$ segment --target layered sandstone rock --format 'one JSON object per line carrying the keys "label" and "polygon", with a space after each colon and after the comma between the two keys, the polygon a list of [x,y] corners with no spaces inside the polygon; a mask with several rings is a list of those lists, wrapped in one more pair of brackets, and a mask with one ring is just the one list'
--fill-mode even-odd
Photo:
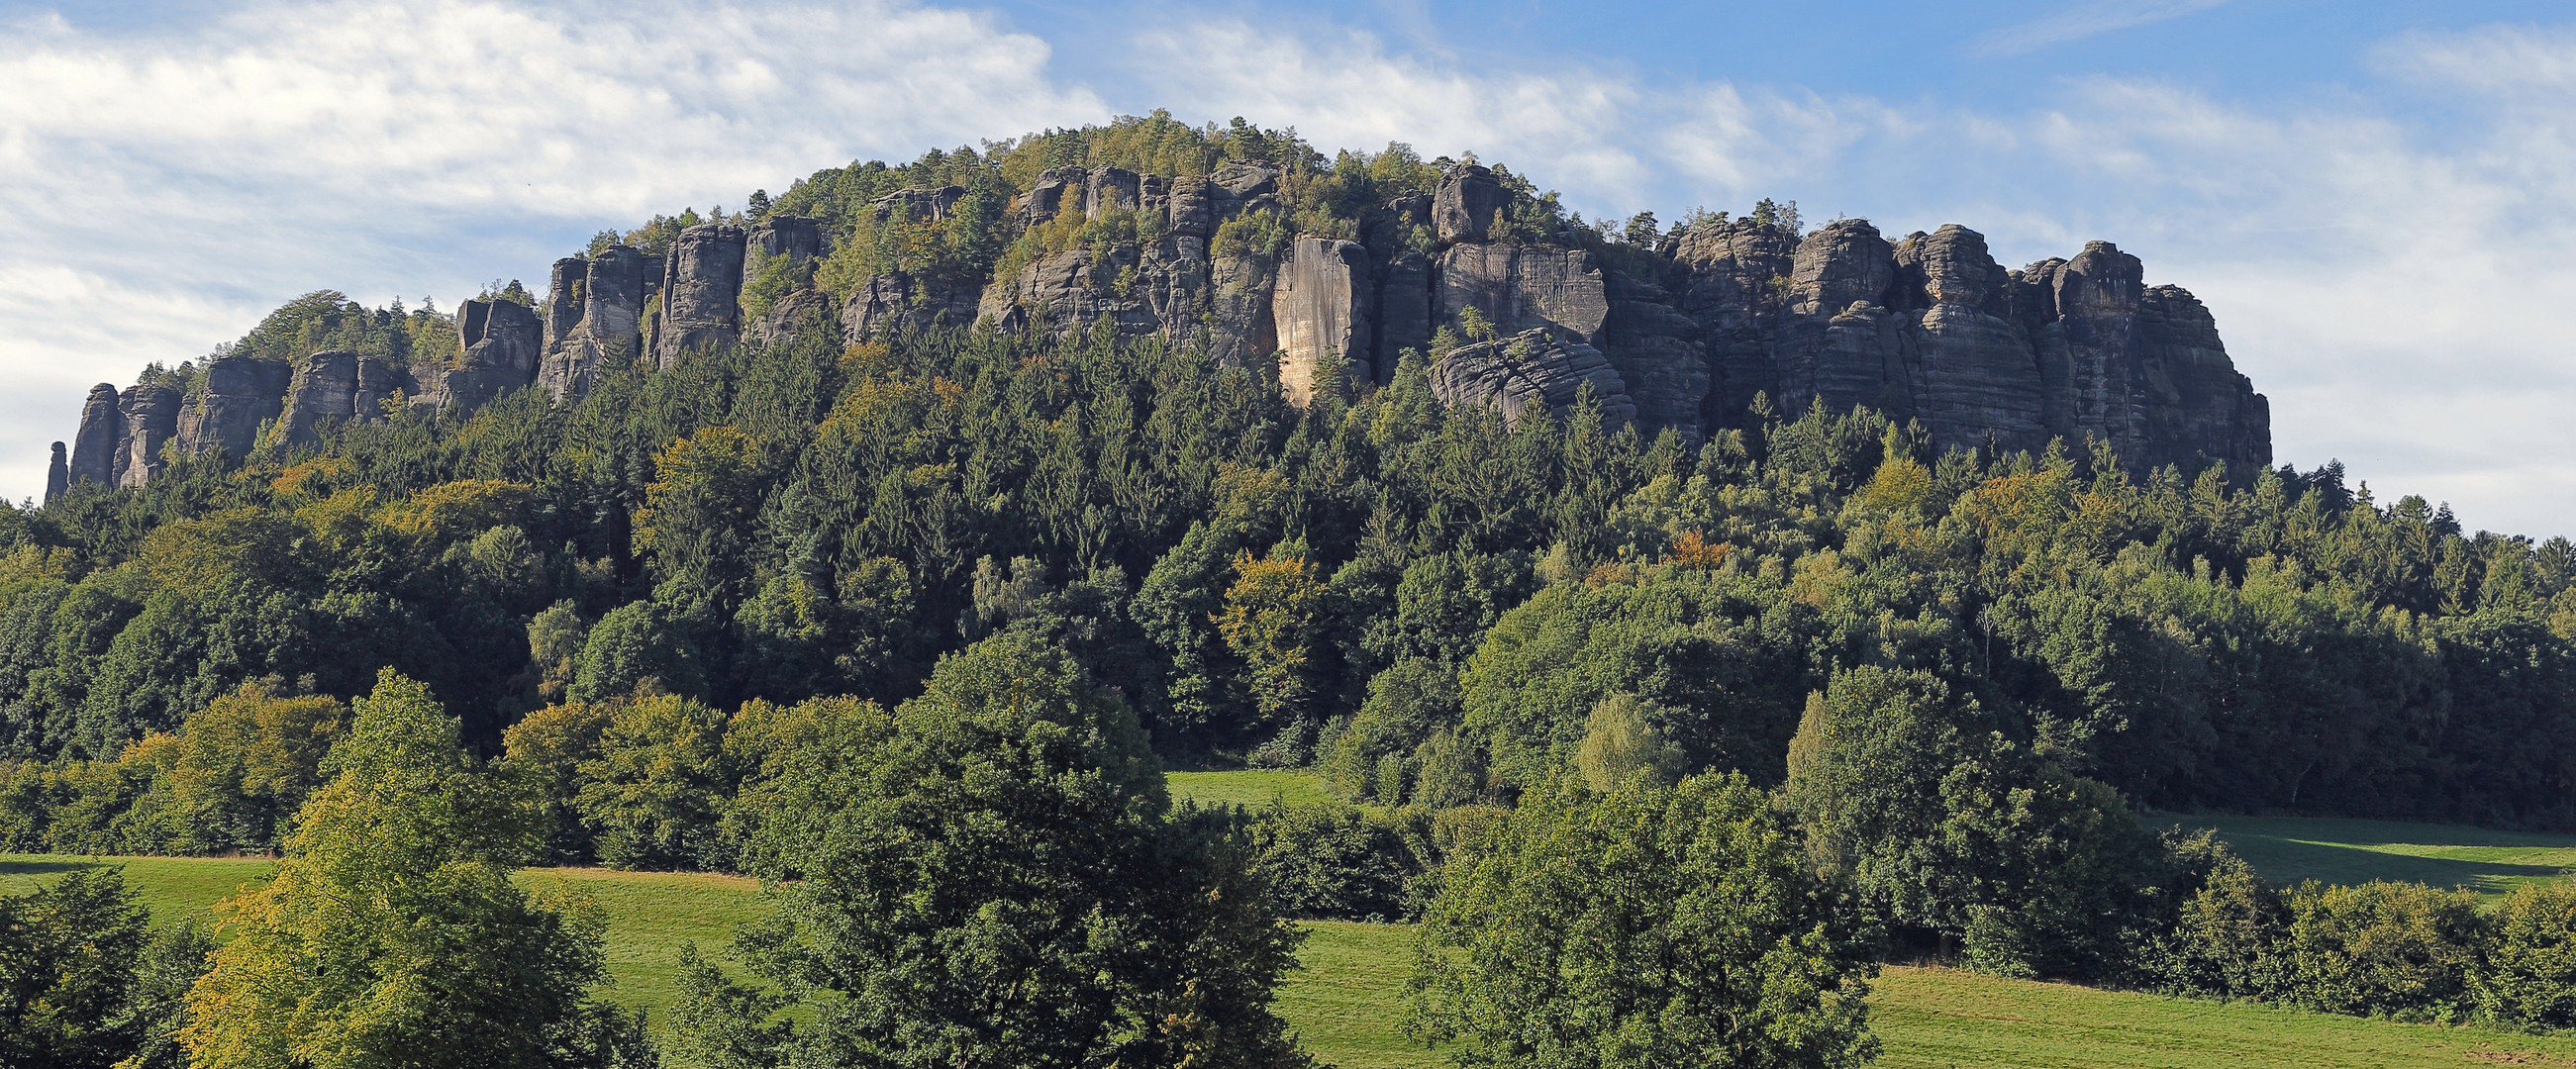
{"label": "layered sandstone rock", "polygon": [[282,403],[292,376],[292,368],[284,363],[237,356],[218,357],[207,366],[203,386],[183,404],[176,431],[181,451],[195,457],[219,452],[238,461],[256,446],[261,426],[281,416]]}
{"label": "layered sandstone rock", "polygon": [[142,487],[166,468],[167,462],[164,446],[176,436],[182,398],[178,389],[156,384],[137,387],[124,393],[120,400],[120,413],[123,418],[122,441],[115,460],[115,483],[123,487]]}
{"label": "layered sandstone rock", "polygon": [[978,294],[970,289],[954,286],[937,279],[919,279],[905,273],[871,276],[842,306],[841,321],[846,342],[887,341],[911,330],[944,328],[961,329],[974,324],[978,314]]}
{"label": "layered sandstone rock", "polygon": [[1444,242],[1483,242],[1487,240],[1494,220],[1508,205],[1507,191],[1490,169],[1472,164],[1457,168],[1444,177],[1435,194],[1432,212],[1439,239]]}
{"label": "layered sandstone rock", "polygon": [[355,418],[358,410],[359,382],[359,358],[353,351],[335,350],[312,353],[296,365],[277,431],[282,444],[290,447],[317,444],[326,425]]}
{"label": "layered sandstone rock", "polygon": [[1357,242],[1308,236],[1294,239],[1272,295],[1272,317],[1278,329],[1280,383],[1290,402],[1303,407],[1311,398],[1319,363],[1328,359],[1344,361],[1346,382],[1375,382],[1370,343],[1373,291],[1368,253]]}
{"label": "layered sandstone rock", "polygon": [[[1083,221],[1081,245],[1015,257],[1000,278],[950,278],[891,273],[820,289],[776,293],[774,266],[828,256],[832,236],[817,220],[785,215],[688,227],[662,257],[624,246],[556,262],[542,307],[472,301],[458,309],[459,357],[400,368],[324,353],[265,369],[218,359],[200,391],[183,400],[102,386],[93,392],[64,464],[65,483],[148,480],[168,439],[188,454],[247,454],[270,419],[286,443],[312,442],[329,419],[377,419],[400,396],[420,410],[472,410],[532,383],[560,398],[583,394],[605,366],[668,367],[685,353],[740,344],[767,346],[835,322],[844,343],[884,341],[909,331],[971,327],[1160,339],[1219,365],[1277,370],[1282,391],[1304,404],[1326,359],[1341,359],[1351,383],[1388,383],[1403,352],[1429,353],[1444,327],[1460,342],[1472,317],[1504,337],[1456,347],[1439,372],[1445,397],[1518,411],[1570,404],[1572,383],[1591,382],[1620,420],[1693,439],[1755,422],[1757,396],[1774,416],[1865,405],[1922,425],[1937,448],[2043,449],[2052,440],[2108,442],[2131,466],[2269,463],[2268,404],[2232,366],[2208,309],[2181,288],[2147,285],[2139,261],[2105,242],[2012,272],[1996,263],[1981,235],[1956,225],[1891,241],[1865,220],[1837,220],[1803,236],[1770,222],[1702,218],[1647,247],[1616,245],[1570,230],[1533,241],[1520,185],[1481,165],[1448,165],[1433,188],[1329,221],[1291,211],[1289,174],[1267,162],[1233,161],[1202,175],[1157,176],[1110,166],[1045,170],[998,216],[999,241],[1064,245]],[[895,190],[867,204],[859,226],[933,225],[952,218],[971,193],[950,186]],[[758,316],[743,304],[748,279],[763,280]]]}
{"label": "layered sandstone rock", "polygon": [[70,483],[66,447],[65,443],[59,441],[52,443],[45,495],[42,502],[49,506],[64,496],[68,491]]}
{"label": "layered sandstone rock", "polygon": [[673,244],[660,293],[661,306],[652,346],[657,366],[668,369],[688,353],[731,346],[740,339],[739,299],[746,259],[747,232],[741,227],[722,223],[704,223],[683,230]]}
{"label": "layered sandstone rock", "polygon": [[1583,342],[1566,340],[1544,327],[1505,338],[1457,347],[1433,365],[1430,377],[1433,394],[1450,407],[1495,407],[1514,425],[1532,409],[1545,409],[1562,420],[1589,384],[1607,427],[1622,426],[1634,419],[1637,411],[1619,374],[1599,350]]}
{"label": "layered sandstone rock", "polygon": [[[557,398],[587,393],[598,371],[612,362],[632,361],[644,355],[642,328],[647,300],[662,272],[658,259],[630,246],[617,245],[581,262],[581,282],[576,286],[565,286],[568,262],[559,262],[547,317],[551,337],[539,366],[537,381]],[[556,334],[551,331],[567,315],[566,301],[577,297],[580,313],[572,325]]]}
{"label": "layered sandstone rock", "polygon": [[1610,310],[1605,278],[1587,251],[1546,245],[1469,243],[1452,246],[1438,261],[1438,302],[1442,323],[1458,328],[1468,307],[1476,308],[1500,333],[1517,333],[1542,326],[1552,328],[1587,344],[1599,341]]}
{"label": "layered sandstone rock", "polygon": [[117,457],[124,439],[119,392],[112,384],[100,383],[92,388],[84,405],[73,442],[67,477],[73,483],[88,481],[104,486],[116,485]]}

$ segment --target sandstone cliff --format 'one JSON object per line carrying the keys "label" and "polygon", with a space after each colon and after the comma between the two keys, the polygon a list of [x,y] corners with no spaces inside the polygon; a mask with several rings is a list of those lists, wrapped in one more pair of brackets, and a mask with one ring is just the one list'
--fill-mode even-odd
{"label": "sandstone cliff", "polygon": [[[856,206],[858,224],[782,215],[701,223],[668,235],[665,254],[622,245],[555,262],[543,304],[470,300],[457,309],[455,355],[401,366],[343,351],[310,352],[291,362],[220,357],[184,397],[166,386],[94,389],[60,469],[61,484],[141,485],[176,454],[243,456],[264,443],[308,445],[333,421],[379,421],[400,408],[471,411],[524,387],[577,398],[606,367],[667,368],[702,351],[777,344],[803,330],[827,330],[854,345],[917,330],[972,327],[1161,338],[1221,364],[1273,370],[1288,401],[1307,404],[1328,361],[1354,386],[1387,382],[1408,350],[1430,359],[1435,391],[1448,404],[1494,405],[1514,420],[1541,408],[1562,414],[1587,382],[1608,420],[1694,439],[1752,422],[1757,396],[1778,413],[1866,405],[1921,424],[1938,448],[2042,449],[2053,439],[2107,441],[2132,468],[2271,461],[2268,404],[2231,362],[2209,310],[2179,286],[2147,284],[2140,261],[2105,242],[2015,271],[1996,263],[1979,233],[1953,225],[1892,240],[1865,220],[1838,220],[1804,234],[1766,220],[1706,220],[1635,247],[1548,223],[1518,178],[1471,163],[1448,167],[1430,192],[1399,196],[1310,234],[1295,232],[1287,169],[1237,160],[1200,175],[1159,176],[1108,166],[1043,170],[1001,210],[1002,241],[1022,244],[993,277],[890,271],[818,288],[816,267],[854,227],[935,226],[957,214],[971,193],[960,185],[901,189]],[[1465,345],[1471,323],[1495,340]]]}

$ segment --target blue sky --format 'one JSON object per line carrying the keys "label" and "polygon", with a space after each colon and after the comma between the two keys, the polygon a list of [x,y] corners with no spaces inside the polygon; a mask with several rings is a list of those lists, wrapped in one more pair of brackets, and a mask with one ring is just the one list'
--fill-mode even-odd
{"label": "blue sky", "polygon": [[330,286],[372,303],[432,295],[444,308],[494,278],[531,279],[591,232],[683,206],[728,205],[819,167],[1168,107],[1182,117],[1292,125],[1327,150],[1397,141],[1511,163],[1590,216],[1796,198],[1810,220],[1864,215],[1895,234],[1955,221],[1976,229],[2013,265],[2111,239],[2210,303],[2238,364],[2272,400],[2279,458],[2308,467],[2339,456],[2386,501],[2407,492],[2451,502],[2471,527],[2576,535],[2576,240],[2576,13],[2563,3],[2378,3],[2313,0],[2028,0],[2022,3],[1185,3],[825,4],[354,2],[33,4],[0,0],[0,253],[0,496],[39,492],[47,442],[67,438],[89,383],[129,380],[145,361],[197,358],[294,294]]}

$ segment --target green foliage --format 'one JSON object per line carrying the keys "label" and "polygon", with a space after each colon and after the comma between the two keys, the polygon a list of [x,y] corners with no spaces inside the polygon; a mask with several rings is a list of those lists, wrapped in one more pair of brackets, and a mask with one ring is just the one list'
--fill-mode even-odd
{"label": "green foliage", "polygon": [[1634,776],[1645,776],[1650,782],[1668,783],[1677,778],[1685,760],[1679,748],[1659,737],[1641,704],[1633,695],[1615,694],[1597,704],[1587,722],[1584,738],[1576,754],[1575,767],[1587,785],[1600,792],[1609,793]]}
{"label": "green foliage", "polygon": [[597,755],[579,764],[579,787],[572,797],[572,808],[590,829],[600,862],[614,868],[661,869],[723,866],[715,837],[723,803],[733,793],[734,777],[725,756],[727,715],[685,697],[660,694],[612,704],[597,744]]}
{"label": "green foliage", "polygon": [[1838,673],[1825,693],[1812,697],[1790,750],[1783,802],[1798,816],[1819,869],[1849,878],[1863,901],[1894,923],[1961,939],[1968,963],[2007,975],[2039,973],[2097,975],[2116,969],[2151,923],[2145,889],[2154,886],[2162,852],[2106,787],[2065,773],[1996,733],[1996,721],[1974,697],[1959,696],[1931,674],[1864,667]]}
{"label": "green foliage", "polygon": [[791,1058],[798,1064],[855,1065],[1302,1064],[1267,1005],[1297,937],[1271,914],[1232,838],[1207,821],[1169,819],[1157,765],[1125,704],[1089,683],[1067,657],[1024,634],[1004,633],[942,662],[925,692],[887,720],[863,716],[796,753],[764,786],[766,815],[746,852],[765,875],[802,875],[780,891],[781,913],[742,941],[755,971],[811,1010],[793,1029],[760,1023],[775,1006],[705,970],[691,977],[681,1054],[721,1065]]}
{"label": "green foliage", "polygon": [[129,1009],[143,952],[149,943],[146,913],[119,873],[111,869],[74,871],[29,894],[0,897],[0,1060],[10,1065],[57,1066],[67,1069],[107,1069],[138,1045],[137,1032],[149,1026]]}
{"label": "green foliage", "polygon": [[603,1021],[617,1012],[585,1002],[588,989],[603,977],[600,916],[554,889],[536,899],[510,882],[507,859],[526,855],[536,822],[510,780],[484,774],[459,745],[459,727],[419,684],[387,670],[371,695],[357,703],[355,721],[324,767],[335,777],[304,806],[274,879],[228,903],[221,929],[229,938],[187,998],[188,1021],[179,1033],[192,1066],[387,1066],[511,1064],[608,1064],[617,1051],[600,1047]]}
{"label": "green foliage", "polygon": [[1700,776],[1664,788],[1638,778],[1605,797],[1580,789],[1532,791],[1469,862],[1457,862],[1425,917],[1410,1031],[1429,1040],[1458,1042],[1451,1061],[1462,1066],[1530,1067],[1713,1064],[1752,1066],[1857,1066],[1878,1050],[1866,1027],[1870,940],[1828,888],[1809,875],[1793,834],[1775,818],[1765,796],[1740,776]]}
{"label": "green foliage", "polygon": [[2510,893],[2495,909],[2491,923],[2495,939],[2486,952],[2485,969],[2474,979],[2480,1013],[2486,1020],[2539,1031],[2555,1031],[2576,1027],[2576,886],[2527,884]]}
{"label": "green foliage", "polygon": [[1408,914],[1408,884],[1423,871],[1427,859],[1420,856],[1403,819],[1344,805],[1276,803],[1240,814],[1242,830],[1254,854],[1253,870],[1283,915],[1311,919],[1390,920]]}

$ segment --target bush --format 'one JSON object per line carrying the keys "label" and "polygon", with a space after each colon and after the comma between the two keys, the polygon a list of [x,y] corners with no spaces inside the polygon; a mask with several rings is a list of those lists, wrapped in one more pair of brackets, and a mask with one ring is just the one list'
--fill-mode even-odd
{"label": "bush", "polygon": [[1290,805],[1274,802],[1270,807],[1243,815],[1243,826],[1254,852],[1253,872],[1270,887],[1273,900],[1288,917],[1381,921],[1403,918],[1407,913],[1407,885],[1424,867],[1392,818],[1375,816],[1355,807],[1340,805]]}
{"label": "bush", "polygon": [[1607,797],[1576,787],[1531,792],[1472,854],[1456,858],[1424,921],[1409,1032],[1429,1042],[1457,1041],[1456,1062],[1506,1069],[1601,1065],[1848,1066],[1868,1061],[1877,1047],[1867,1030],[1866,981],[1875,971],[1862,914],[1811,875],[1799,844],[1762,794],[1739,775],[1694,777],[1667,788],[1638,777]]}
{"label": "bush", "polygon": [[2451,1023],[2466,1022],[2476,1007],[2475,982],[2484,968],[2489,932],[2475,894],[2464,890],[2441,891],[2419,884],[2376,882],[2344,888],[2311,883],[2294,888],[2285,896],[2289,917],[2285,943],[2289,1002],[2309,1009]]}
{"label": "bush", "polygon": [[2540,1031],[2576,1027],[2576,886],[2527,884],[2515,889],[2493,912],[2494,941],[2487,954],[2487,967],[2476,984],[2480,1011],[2488,1020],[2505,1026]]}

